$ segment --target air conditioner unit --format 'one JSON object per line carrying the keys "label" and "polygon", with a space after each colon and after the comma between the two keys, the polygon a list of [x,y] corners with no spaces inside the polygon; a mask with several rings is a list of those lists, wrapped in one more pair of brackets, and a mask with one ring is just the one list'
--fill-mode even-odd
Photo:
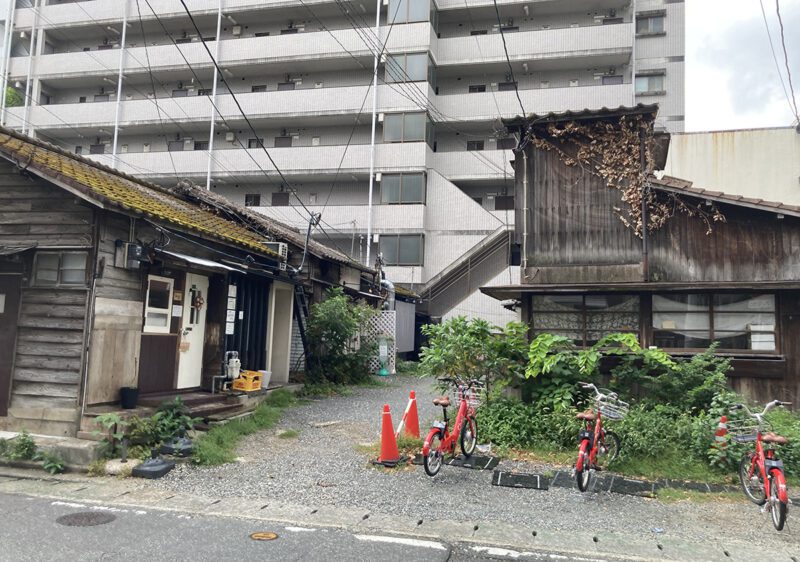
{"label": "air conditioner unit", "polygon": [[225,135],[225,140],[228,142],[234,142],[235,140],[235,133],[231,132],[227,132]]}
{"label": "air conditioner unit", "polygon": [[288,244],[281,242],[267,242],[266,245],[269,249],[279,254],[280,257],[285,261],[288,257]]}

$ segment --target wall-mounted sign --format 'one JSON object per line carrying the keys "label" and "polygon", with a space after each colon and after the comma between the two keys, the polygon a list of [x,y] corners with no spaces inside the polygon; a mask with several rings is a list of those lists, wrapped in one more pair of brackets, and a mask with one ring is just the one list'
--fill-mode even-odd
{"label": "wall-mounted sign", "polygon": [[235,310],[236,306],[236,298],[234,297],[229,297],[227,300],[227,309],[231,310]]}
{"label": "wall-mounted sign", "polygon": [[0,314],[4,314],[6,296],[5,294],[0,294]]}
{"label": "wall-mounted sign", "polygon": [[183,291],[178,290],[174,290],[176,291],[173,291],[173,301],[176,302],[182,302],[183,300]]}
{"label": "wall-mounted sign", "polygon": [[237,295],[237,287],[234,285],[229,285],[228,292],[228,296],[230,297],[234,297],[234,299]]}
{"label": "wall-mounted sign", "polygon": [[228,335],[233,335],[235,330],[233,322],[228,322],[226,323],[225,334]]}
{"label": "wall-mounted sign", "polygon": [[228,310],[226,316],[226,322],[227,322],[231,323],[235,321],[235,310]]}
{"label": "wall-mounted sign", "polygon": [[173,304],[172,309],[172,317],[181,317],[183,313],[183,306],[181,305],[177,305]]}

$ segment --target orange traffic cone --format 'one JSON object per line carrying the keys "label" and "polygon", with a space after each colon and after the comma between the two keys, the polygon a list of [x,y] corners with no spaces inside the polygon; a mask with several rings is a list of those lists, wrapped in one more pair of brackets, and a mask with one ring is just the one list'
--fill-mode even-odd
{"label": "orange traffic cone", "polygon": [[410,401],[405,416],[406,420],[405,429],[406,434],[416,438],[420,438],[419,420],[416,401],[415,391],[411,390],[409,399]]}
{"label": "orange traffic cone", "polygon": [[396,466],[402,460],[399,454],[390,412],[389,404],[383,407],[381,434],[380,453],[376,463],[390,467]]}
{"label": "orange traffic cone", "polygon": [[720,450],[724,450],[727,444],[726,440],[727,430],[727,418],[724,414],[720,419],[717,429],[715,433],[715,441],[714,446]]}

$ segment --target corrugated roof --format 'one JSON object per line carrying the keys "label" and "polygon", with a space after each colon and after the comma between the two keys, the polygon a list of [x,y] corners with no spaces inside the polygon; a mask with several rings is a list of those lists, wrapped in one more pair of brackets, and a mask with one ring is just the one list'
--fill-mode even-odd
{"label": "corrugated roof", "polygon": [[597,109],[593,109],[587,108],[577,111],[568,110],[563,112],[551,112],[544,114],[532,114],[524,118],[520,115],[510,119],[504,119],[503,122],[506,126],[514,126],[549,123],[564,121],[592,120],[602,118],[618,117],[628,115],[648,114],[651,113],[655,116],[659,109],[659,104],[644,104],[640,103],[635,106],[623,106],[621,105],[616,108],[610,108],[604,107]]}
{"label": "corrugated roof", "polygon": [[657,189],[713,201],[751,208],[779,214],[800,217],[800,206],[791,205],[755,198],[751,198],[739,195],[729,194],[718,191],[694,187],[691,181],[664,175],[661,179],[651,176],[650,183]]}
{"label": "corrugated roof", "polygon": [[184,200],[160,187],[146,183],[38,140],[27,137],[6,129],[0,129],[0,155],[16,163],[24,169],[52,182],[73,189],[104,207],[114,207],[126,212],[132,212],[162,223],[169,224],[209,239],[214,239],[279,259],[278,254],[266,246],[267,239],[241,224],[224,218],[196,203]]}

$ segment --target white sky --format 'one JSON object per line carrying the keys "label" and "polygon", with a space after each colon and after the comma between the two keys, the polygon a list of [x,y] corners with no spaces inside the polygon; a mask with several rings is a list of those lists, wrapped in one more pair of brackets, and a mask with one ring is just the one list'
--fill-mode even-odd
{"label": "white sky", "polygon": [[[760,6],[759,0],[686,0],[686,129],[692,131],[778,126],[790,125],[795,120],[783,91],[770,48]],[[787,49],[797,102],[800,106],[800,0],[780,0]],[[774,0],[762,0],[769,24],[780,68],[788,91],[788,85]]]}
{"label": "white sky", "polygon": [[[759,0],[686,0],[686,128],[690,131],[779,126],[791,125],[794,119],[781,85],[769,45],[761,11]],[[800,106],[800,0],[780,0],[788,54],[797,101]],[[781,73],[788,88],[774,0],[761,0],[764,4]],[[0,19],[5,17],[8,0],[0,0]]]}

